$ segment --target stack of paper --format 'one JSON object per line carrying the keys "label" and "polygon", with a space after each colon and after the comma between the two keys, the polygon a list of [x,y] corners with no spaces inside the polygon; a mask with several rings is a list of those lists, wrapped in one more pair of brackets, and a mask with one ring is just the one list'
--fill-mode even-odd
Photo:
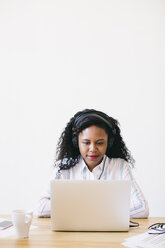
{"label": "stack of paper", "polygon": [[125,246],[125,247],[134,248],[165,248],[165,233],[163,234],[148,234],[148,232],[145,232],[145,233],[128,238],[126,240],[124,243],[121,244]]}

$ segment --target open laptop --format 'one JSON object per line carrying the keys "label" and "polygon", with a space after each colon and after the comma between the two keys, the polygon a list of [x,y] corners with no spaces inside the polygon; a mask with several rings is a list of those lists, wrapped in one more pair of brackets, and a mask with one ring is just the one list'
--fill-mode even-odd
{"label": "open laptop", "polygon": [[51,180],[51,229],[54,231],[128,231],[129,227],[129,220],[130,198],[130,187],[131,189],[130,181],[124,180],[113,181],[97,180],[90,181],[88,180]]}

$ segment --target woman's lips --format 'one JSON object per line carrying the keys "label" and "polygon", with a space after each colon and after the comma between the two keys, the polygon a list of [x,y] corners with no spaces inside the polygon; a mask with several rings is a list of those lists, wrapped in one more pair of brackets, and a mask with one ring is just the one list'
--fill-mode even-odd
{"label": "woman's lips", "polygon": [[91,159],[96,159],[100,156],[96,155],[89,155],[87,156]]}

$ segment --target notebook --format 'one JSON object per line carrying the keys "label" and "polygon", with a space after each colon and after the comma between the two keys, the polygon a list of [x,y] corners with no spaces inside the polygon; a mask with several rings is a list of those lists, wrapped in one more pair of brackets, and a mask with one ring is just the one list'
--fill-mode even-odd
{"label": "notebook", "polygon": [[112,181],[98,180],[51,180],[51,229],[54,231],[129,231],[129,220],[130,198],[130,187],[131,189],[130,181],[126,180],[116,180]]}

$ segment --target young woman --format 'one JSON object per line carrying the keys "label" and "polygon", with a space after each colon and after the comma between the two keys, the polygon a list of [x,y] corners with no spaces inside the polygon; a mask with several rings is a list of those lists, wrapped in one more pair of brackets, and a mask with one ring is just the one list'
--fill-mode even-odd
{"label": "young woman", "polygon": [[118,121],[102,112],[91,109],[86,109],[75,114],[74,116],[69,122],[62,133],[57,146],[57,158],[53,174],[38,203],[37,212],[37,217],[50,217],[50,181],[53,179],[98,180],[131,180],[131,195],[130,218],[147,218],[149,213],[148,205],[144,197],[131,172],[131,169],[134,165],[134,161],[121,136]]}

